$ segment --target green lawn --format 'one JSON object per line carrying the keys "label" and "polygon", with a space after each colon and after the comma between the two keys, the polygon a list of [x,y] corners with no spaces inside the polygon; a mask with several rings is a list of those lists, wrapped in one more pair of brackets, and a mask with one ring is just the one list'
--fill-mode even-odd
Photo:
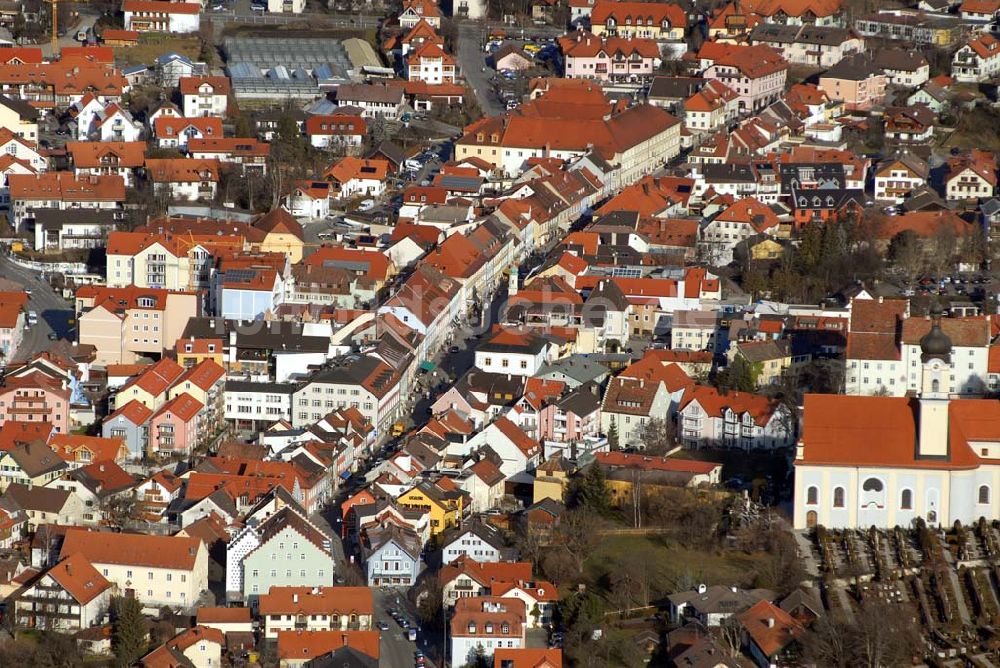
{"label": "green lawn", "polygon": [[686,548],[673,540],[662,536],[609,536],[602,539],[584,565],[585,578],[602,595],[607,593],[603,580],[605,575],[622,563],[631,564],[639,563],[645,565],[651,576],[650,580],[655,590],[664,595],[690,587],[697,583],[736,585],[751,585],[754,577],[757,558],[740,551],[731,550],[718,552]]}

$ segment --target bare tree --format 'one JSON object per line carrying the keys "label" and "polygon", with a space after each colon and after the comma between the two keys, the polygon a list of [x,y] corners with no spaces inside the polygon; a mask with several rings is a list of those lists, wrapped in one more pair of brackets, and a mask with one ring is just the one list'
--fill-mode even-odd
{"label": "bare tree", "polygon": [[643,444],[646,453],[652,455],[661,455],[665,454],[674,447],[676,440],[676,428],[672,420],[668,418],[652,418],[645,423],[640,432],[640,439]]}

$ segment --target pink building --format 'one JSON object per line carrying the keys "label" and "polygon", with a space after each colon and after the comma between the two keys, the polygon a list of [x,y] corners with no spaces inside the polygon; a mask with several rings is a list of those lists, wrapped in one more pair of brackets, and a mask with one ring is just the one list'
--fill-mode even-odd
{"label": "pink building", "polygon": [[569,443],[579,441],[588,436],[598,436],[600,432],[601,414],[601,399],[600,386],[596,383],[591,382],[583,385],[557,400],[546,405],[539,411],[539,430],[541,440]]}
{"label": "pink building", "polygon": [[846,58],[820,76],[818,88],[832,100],[843,102],[845,109],[850,111],[870,109],[884,101],[888,78],[884,72],[865,54],[855,54]]}
{"label": "pink building", "polygon": [[198,442],[198,431],[200,414],[204,405],[187,393],[182,393],[162,406],[152,417],[149,423],[149,446],[150,454],[176,454],[189,455]]}
{"label": "pink building", "polygon": [[699,64],[704,78],[719,80],[738,94],[738,108],[741,113],[751,113],[761,110],[783,96],[789,64],[776,50],[764,45],[749,46],[715,42],[706,42],[698,53]]}
{"label": "pink building", "polygon": [[27,372],[23,375],[9,375],[3,379],[3,384],[0,388],[0,423],[8,421],[31,422],[46,422],[52,425],[56,433],[68,433],[71,391],[65,381],[36,370]]}
{"label": "pink building", "polygon": [[565,57],[565,78],[576,78],[595,79],[607,81],[635,81],[650,77],[657,71],[661,63],[659,47],[654,40],[640,38],[628,39],[617,37],[597,36],[581,30],[560,39],[560,45]]}
{"label": "pink building", "polygon": [[29,296],[24,292],[2,291],[0,295],[0,356],[6,363],[13,359],[22,341],[25,327],[25,309]]}

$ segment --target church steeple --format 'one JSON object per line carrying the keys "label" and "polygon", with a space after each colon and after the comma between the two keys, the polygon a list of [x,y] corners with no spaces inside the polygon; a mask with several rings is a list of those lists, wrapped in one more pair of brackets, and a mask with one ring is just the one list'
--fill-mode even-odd
{"label": "church steeple", "polygon": [[948,406],[951,393],[951,363],[952,341],[942,329],[941,325],[943,311],[936,305],[931,314],[932,323],[930,331],[920,339],[922,371],[919,399],[918,430],[918,456],[931,457],[946,457],[948,453]]}

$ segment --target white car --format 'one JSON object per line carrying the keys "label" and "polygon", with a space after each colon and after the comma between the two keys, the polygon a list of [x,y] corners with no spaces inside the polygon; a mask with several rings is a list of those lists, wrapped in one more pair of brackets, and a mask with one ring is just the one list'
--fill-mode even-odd
{"label": "white car", "polygon": [[358,207],[358,211],[364,212],[369,211],[374,208],[376,203],[374,199],[367,199],[362,201]]}

